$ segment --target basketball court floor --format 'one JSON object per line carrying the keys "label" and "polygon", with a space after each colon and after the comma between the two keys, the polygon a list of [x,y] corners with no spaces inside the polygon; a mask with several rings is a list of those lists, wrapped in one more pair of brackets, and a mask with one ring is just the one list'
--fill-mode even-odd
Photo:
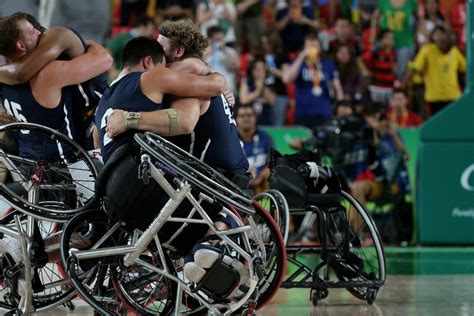
{"label": "basketball court floor", "polygon": [[[390,247],[385,250],[387,261],[387,270],[388,274],[385,287],[373,305],[369,305],[365,302],[352,297],[350,293],[342,289],[333,289],[329,291],[329,296],[314,307],[310,300],[309,289],[281,289],[271,303],[258,312],[257,315],[293,315],[349,315],[426,315],[467,316],[474,315],[474,248],[458,248],[420,247],[398,248]],[[57,307],[38,314],[39,315],[91,315],[94,311],[84,303],[75,299],[75,311],[70,311],[64,307]]]}

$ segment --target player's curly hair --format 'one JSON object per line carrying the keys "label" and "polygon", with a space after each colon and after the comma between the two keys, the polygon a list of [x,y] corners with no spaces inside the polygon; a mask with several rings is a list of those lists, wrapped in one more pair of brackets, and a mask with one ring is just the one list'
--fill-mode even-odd
{"label": "player's curly hair", "polygon": [[183,19],[185,20],[171,21],[165,21],[160,27],[160,34],[170,39],[171,46],[172,50],[178,47],[183,47],[185,50],[183,58],[195,57],[196,58],[202,58],[204,51],[208,45],[208,41],[202,34],[197,26],[190,19]]}

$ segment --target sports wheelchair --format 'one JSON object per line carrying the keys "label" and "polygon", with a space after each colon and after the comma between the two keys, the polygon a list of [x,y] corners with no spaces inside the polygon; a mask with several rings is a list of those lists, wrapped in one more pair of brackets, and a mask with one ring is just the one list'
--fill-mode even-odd
{"label": "sports wheelchair", "polygon": [[[0,196],[11,207],[0,221],[0,243],[4,244],[5,240],[14,240],[18,249],[16,256],[6,253],[1,254],[0,263],[2,267],[0,275],[0,308],[8,312],[29,314],[34,311],[39,311],[70,301],[75,294],[73,289],[69,287],[60,262],[49,261],[44,240],[57,239],[63,223],[77,213],[89,208],[95,203],[94,184],[99,171],[95,161],[76,143],[61,133],[40,125],[29,123],[14,123],[0,126],[0,173],[4,179],[0,186]],[[20,292],[18,280],[21,276],[25,281],[24,287]]]}
{"label": "sports wheelchair", "polygon": [[[305,216],[300,228],[299,236],[311,229],[314,234],[314,242],[310,245],[289,244],[286,248],[291,273],[282,283],[282,288],[311,288],[310,296],[314,305],[328,296],[328,288],[345,288],[353,295],[372,304],[376,298],[379,291],[384,285],[386,276],[384,251],[377,228],[372,219],[363,206],[342,188],[339,175],[330,167],[321,165],[319,156],[315,151],[283,156],[276,152],[272,152],[269,162],[271,173],[269,181],[271,190],[282,193],[285,198],[292,216]],[[284,211],[275,215],[280,227],[288,227],[289,215]],[[278,209],[284,210],[284,204],[274,201],[271,205],[283,205]],[[264,195],[256,198],[264,200],[269,198]],[[308,255],[312,256],[310,260],[304,257]],[[284,230],[283,235],[287,236],[288,232]],[[319,256],[314,260],[314,255]]]}
{"label": "sports wheelchair", "polygon": [[[125,146],[116,151],[106,164],[96,183],[96,191],[101,203],[98,209],[80,213],[72,218],[64,227],[61,243],[61,257],[67,273],[75,289],[94,309],[104,314],[117,314],[124,311],[123,305],[130,307],[141,314],[150,315],[177,313],[190,314],[206,309],[212,315],[251,312],[267,303],[278,289],[284,277],[286,260],[283,238],[271,216],[257,203],[232,182],[200,161],[161,137],[151,133],[135,134],[136,146]],[[123,210],[112,187],[118,185],[126,186],[125,195],[128,191],[141,192],[132,204],[149,198],[157,203],[145,207],[153,207],[156,211],[148,224],[137,229],[128,224],[143,215],[137,212],[124,221]],[[219,230],[208,212],[214,212],[232,220],[235,225],[225,230]],[[197,255],[201,249],[211,249],[219,255],[213,262]],[[193,262],[201,268],[202,276],[187,269],[187,264]]]}

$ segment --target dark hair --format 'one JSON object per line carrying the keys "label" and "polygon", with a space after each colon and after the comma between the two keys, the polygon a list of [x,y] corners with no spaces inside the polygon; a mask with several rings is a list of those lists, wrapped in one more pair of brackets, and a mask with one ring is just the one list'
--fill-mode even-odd
{"label": "dark hair", "polygon": [[156,41],[152,39],[145,37],[138,37],[129,41],[124,48],[122,52],[122,67],[130,66],[134,66],[138,64],[140,60],[147,56],[150,56],[155,64],[162,62],[164,55],[164,51],[161,45]]}
{"label": "dark hair", "polygon": [[446,34],[447,32],[446,28],[443,26],[438,24],[438,25],[435,26],[431,32],[431,34],[429,35],[433,36],[433,34],[437,31],[441,31],[441,32]]}
{"label": "dark hair", "polygon": [[234,115],[234,117],[237,117],[241,109],[250,108],[255,116],[256,114],[256,112],[254,108],[253,107],[252,103],[247,103],[249,104],[241,104],[235,108]]}
{"label": "dark hair", "polygon": [[134,28],[136,28],[142,26],[147,26],[150,24],[154,24],[152,25],[156,26],[155,20],[153,18],[146,15],[141,15],[143,16],[139,16],[134,22],[132,26]]}
{"label": "dark hair", "polygon": [[26,18],[33,26],[36,29],[42,33],[44,33],[47,29],[39,23],[37,19],[33,16],[31,14],[25,13]]}
{"label": "dark hair", "polygon": [[0,54],[8,58],[14,54],[16,50],[16,43],[20,37],[20,30],[17,24],[20,21],[25,20],[31,23],[30,20],[31,18],[35,19],[32,16],[23,12],[18,12],[10,16],[5,17],[0,20]]}
{"label": "dark hair", "polygon": [[216,25],[217,26],[212,26],[207,29],[207,36],[210,40],[215,34],[220,33],[224,33],[223,29],[221,27]]}
{"label": "dark hair", "polygon": [[314,31],[309,31],[311,32],[307,32],[304,36],[304,40],[310,39],[311,40],[315,40],[319,41],[318,33]]}
{"label": "dark hair", "polygon": [[202,58],[204,51],[208,45],[208,41],[201,33],[198,27],[190,20],[186,19],[187,20],[169,21],[165,21],[160,27],[160,34],[170,39],[171,49],[179,47],[184,47],[185,51],[182,57],[183,59],[191,57]]}
{"label": "dark hair", "polygon": [[[335,63],[336,67],[339,73],[339,77],[342,83],[348,83],[352,84],[360,79],[360,74],[353,49],[350,45],[346,44],[342,44],[337,47],[335,57],[334,55]],[[342,48],[347,48],[351,56],[349,62],[346,64],[341,64],[337,58],[337,52]]]}
{"label": "dark hair", "polygon": [[396,89],[394,89],[392,93],[392,95],[399,93],[403,94],[405,97],[407,96],[406,91],[402,89],[398,88]]}
{"label": "dark hair", "polygon": [[258,62],[263,62],[266,66],[266,61],[264,56],[262,55],[255,55],[253,59],[250,62],[248,66],[246,74],[247,78],[247,82],[251,85],[255,84],[254,83],[253,74],[253,70],[255,66]]}
{"label": "dark hair", "polygon": [[389,29],[382,29],[379,34],[379,40],[382,40],[387,34],[392,33],[394,33]]}

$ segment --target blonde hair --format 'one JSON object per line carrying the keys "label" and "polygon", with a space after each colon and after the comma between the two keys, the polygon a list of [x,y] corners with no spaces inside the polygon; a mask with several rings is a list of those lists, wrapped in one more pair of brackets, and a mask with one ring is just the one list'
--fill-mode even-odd
{"label": "blonde hair", "polygon": [[160,27],[160,34],[170,39],[171,49],[175,49],[182,46],[185,50],[183,58],[187,58],[191,57],[202,58],[204,51],[208,45],[208,40],[202,34],[197,26],[189,19],[173,21],[165,21]]}

